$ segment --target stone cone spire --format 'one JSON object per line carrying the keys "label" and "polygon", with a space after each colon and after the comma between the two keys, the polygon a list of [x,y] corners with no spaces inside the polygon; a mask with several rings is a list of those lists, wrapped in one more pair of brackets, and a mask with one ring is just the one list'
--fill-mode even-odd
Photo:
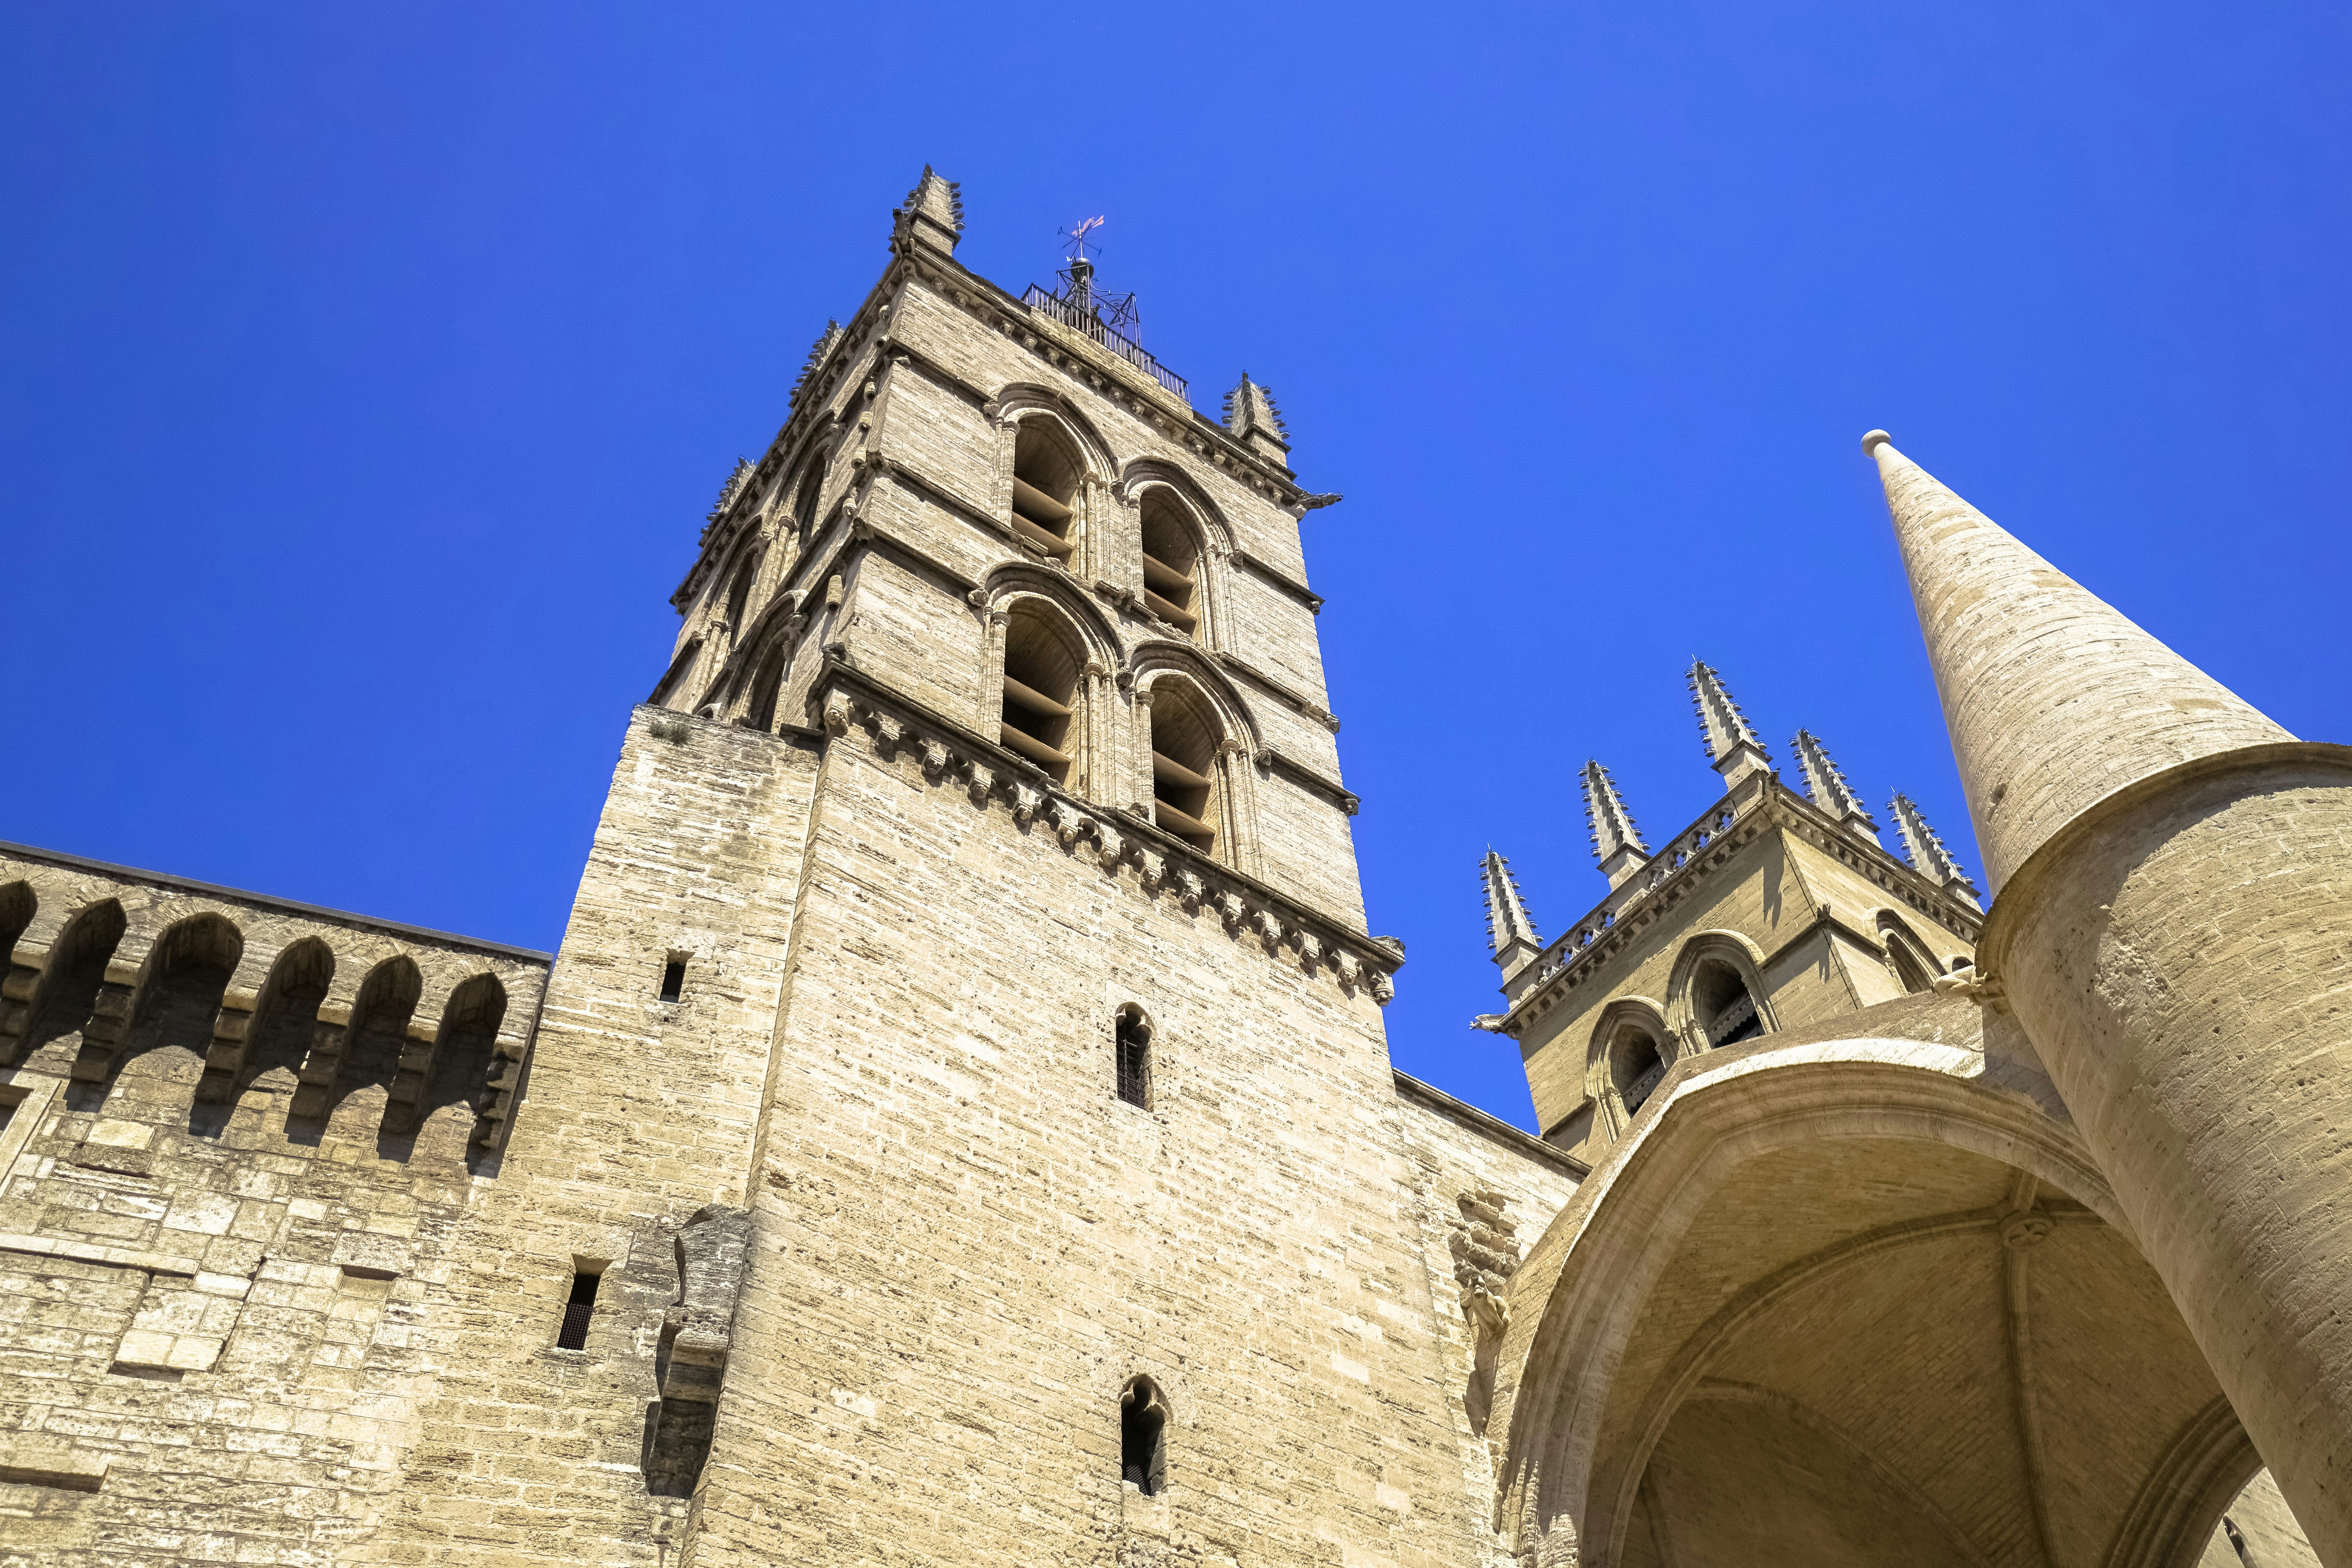
{"label": "stone cone spire", "polygon": [[1286,464],[1289,445],[1286,429],[1268,388],[1255,382],[1244,372],[1240,382],[1226,395],[1223,420],[1230,434],[1264,454]]}
{"label": "stone cone spire", "polygon": [[1842,773],[1818,740],[1808,730],[1800,729],[1791,744],[1812,803],[1853,833],[1877,844],[1877,826]]}
{"label": "stone cone spire", "polygon": [[962,231],[964,220],[960,184],[943,178],[926,163],[921,175],[897,214],[899,234],[917,242],[952,255]]}
{"label": "stone cone spire", "polygon": [[1885,431],[1872,431],[1863,444],[1877,462],[1992,892],[1996,892],[2035,850],[2086,809],[2127,785],[2189,760],[2294,737],[2053,566],[1894,448]]}
{"label": "stone cone spire", "polygon": [[1507,860],[1489,847],[1481,863],[1486,904],[1489,937],[1496,963],[1508,975],[1540,952],[1542,945],[1524,904]]}
{"label": "stone cone spire", "polygon": [[1714,668],[1696,659],[1686,675],[1698,717],[1703,743],[1711,763],[1730,787],[1736,787],[1748,777],[1770,769],[1770,760],[1752,727]]}
{"label": "stone cone spire", "polygon": [[1639,835],[1616,785],[1605,768],[1596,761],[1587,762],[1581,774],[1585,807],[1595,857],[1613,890],[1645,862],[1651,851]]}
{"label": "stone cone spire", "polygon": [[1972,908],[1979,907],[1974,882],[1965,874],[1949,850],[1913,802],[1898,791],[1892,798],[1890,809],[1907,859],[1914,869]]}

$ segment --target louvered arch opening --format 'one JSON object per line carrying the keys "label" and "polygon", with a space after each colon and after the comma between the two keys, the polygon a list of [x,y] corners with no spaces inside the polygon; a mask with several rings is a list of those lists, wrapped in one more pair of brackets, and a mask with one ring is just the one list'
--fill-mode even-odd
{"label": "louvered arch opening", "polygon": [[1065,434],[1048,419],[1030,418],[1022,422],[1015,438],[1012,520],[1014,531],[1030,546],[1055,559],[1065,559],[1074,552],[1073,529],[1076,491],[1086,470]]}
{"label": "louvered arch opening", "polygon": [[1637,1024],[1621,1024],[1612,1039],[1610,1052],[1611,1078],[1629,1117],[1640,1110],[1663,1078],[1666,1067],[1656,1038]]}
{"label": "louvered arch opening", "polygon": [[1198,641],[1202,623],[1198,579],[1201,552],[1196,532],[1184,509],[1164,486],[1154,486],[1145,492],[1140,510],[1142,564],[1146,603],[1154,613]]}
{"label": "louvered arch opening", "polygon": [[1008,613],[1005,635],[1000,742],[1043,768],[1057,783],[1069,784],[1082,731],[1079,721],[1080,680],[1084,667],[1083,644],[1057,614],[1034,598],[1016,601]]}
{"label": "louvered arch opening", "polygon": [[1720,1047],[1754,1037],[1765,1032],[1760,1012],[1743,978],[1728,964],[1717,959],[1702,962],[1692,975],[1691,1005],[1712,1047]]}
{"label": "louvered arch opening", "polygon": [[1205,853],[1216,856],[1220,850],[1218,823],[1222,813],[1217,775],[1223,729],[1207,702],[1185,683],[1164,680],[1153,687],[1149,718],[1155,823]]}

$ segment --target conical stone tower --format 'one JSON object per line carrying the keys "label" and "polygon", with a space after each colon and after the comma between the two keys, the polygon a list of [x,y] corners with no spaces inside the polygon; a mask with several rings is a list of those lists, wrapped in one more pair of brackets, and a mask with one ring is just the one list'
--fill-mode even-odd
{"label": "conical stone tower", "polygon": [[2046,1064],[2160,1276],[2323,1562],[2352,1563],[2352,1322],[2344,1279],[2352,1230],[2346,1183],[2352,1056],[2352,749],[2299,742],[1997,526],[1872,431],[1864,445],[1878,464],[1996,900],[1978,949],[1989,998],[2011,1010]]}

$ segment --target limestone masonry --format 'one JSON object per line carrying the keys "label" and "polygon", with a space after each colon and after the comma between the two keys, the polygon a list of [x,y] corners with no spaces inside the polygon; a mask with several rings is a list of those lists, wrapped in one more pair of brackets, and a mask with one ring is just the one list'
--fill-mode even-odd
{"label": "limestone masonry", "polygon": [[630,720],[561,950],[551,956],[0,844],[0,1563],[1170,1565],[2147,1568],[2352,1564],[2351,1072],[2352,752],[2289,737],[1872,436],[1991,884],[1990,905],[1907,796],[1874,815],[1810,730],[1776,758],[1710,665],[1688,675],[1717,802],[1654,846],[1598,761],[1580,776],[1605,894],[1549,942],[1501,855],[1481,868],[1502,1006],[1476,1023],[1519,1048],[1545,1135],[1532,1138],[1391,1068],[1381,1020],[1403,950],[1367,929],[1300,530],[1337,497],[1303,489],[1272,394],[1244,375],[1214,419],[1121,326],[1084,259],[1017,299],[958,264],[961,198],[929,169],[896,215],[880,281],[813,350],[773,443],[730,477],[672,604],[682,618],[672,663]]}

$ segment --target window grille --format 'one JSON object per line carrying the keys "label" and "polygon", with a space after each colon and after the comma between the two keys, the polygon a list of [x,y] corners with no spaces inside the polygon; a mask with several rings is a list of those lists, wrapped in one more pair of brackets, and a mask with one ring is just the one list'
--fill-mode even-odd
{"label": "window grille", "polygon": [[1131,1007],[1119,1012],[1115,1028],[1118,1098],[1127,1103],[1148,1110],[1150,1106],[1150,1027]]}
{"label": "window grille", "polygon": [[556,1344],[558,1349],[584,1350],[586,1336],[601,1277],[595,1273],[580,1271],[575,1274]]}

